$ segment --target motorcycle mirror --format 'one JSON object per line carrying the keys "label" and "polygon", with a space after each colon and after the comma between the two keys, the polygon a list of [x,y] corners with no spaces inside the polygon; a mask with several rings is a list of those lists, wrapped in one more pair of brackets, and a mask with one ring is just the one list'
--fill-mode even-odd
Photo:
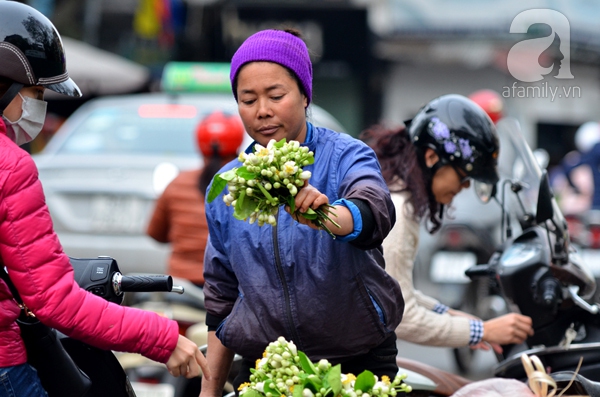
{"label": "motorcycle mirror", "polygon": [[536,216],[536,222],[540,224],[548,220],[552,219],[554,215],[552,203],[553,194],[550,188],[548,176],[547,171],[543,169],[539,188],[537,205]]}
{"label": "motorcycle mirror", "polygon": [[496,194],[496,184],[490,184],[474,180],[473,186],[475,193],[479,200],[485,204],[487,204]]}

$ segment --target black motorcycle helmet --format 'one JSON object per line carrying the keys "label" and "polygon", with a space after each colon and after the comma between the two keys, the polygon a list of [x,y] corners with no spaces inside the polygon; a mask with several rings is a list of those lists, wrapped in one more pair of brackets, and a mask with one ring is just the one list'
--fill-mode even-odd
{"label": "black motorcycle helmet", "polygon": [[408,129],[411,140],[422,156],[426,148],[434,149],[440,160],[432,172],[445,165],[450,165],[463,171],[465,175],[475,180],[494,185],[499,179],[497,167],[499,148],[499,141],[494,124],[482,108],[469,99],[461,95],[449,94],[437,98],[426,104],[408,124]]}
{"label": "black motorcycle helmet", "polygon": [[78,87],[71,79],[67,73],[65,55],[60,35],[50,20],[41,13],[28,5],[13,1],[0,0],[0,77],[12,81],[12,85],[0,100],[0,115],[23,86],[41,85],[50,90],[73,97],[81,97],[81,92]]}

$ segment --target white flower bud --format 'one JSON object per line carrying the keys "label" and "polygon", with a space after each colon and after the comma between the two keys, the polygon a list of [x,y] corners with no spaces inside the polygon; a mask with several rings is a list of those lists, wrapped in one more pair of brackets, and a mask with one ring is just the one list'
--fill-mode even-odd
{"label": "white flower bud", "polygon": [[300,175],[300,179],[305,180],[306,180],[310,179],[312,175],[311,171],[303,171]]}
{"label": "white flower bud", "polygon": [[248,196],[252,196],[253,194],[253,189],[249,187],[249,188],[246,189],[246,195]]}
{"label": "white flower bud", "polygon": [[310,389],[306,388],[305,388],[302,393],[302,396],[305,397],[314,397],[314,395],[312,391]]}
{"label": "white flower bud", "polygon": [[318,366],[317,366],[320,371],[326,371],[329,367],[329,362],[326,360],[325,359],[321,359],[318,363]]}
{"label": "white flower bud", "polygon": [[275,226],[277,222],[275,216],[273,215],[269,215],[268,218],[267,223],[268,223],[273,226]]}
{"label": "white flower bud", "polygon": [[292,355],[295,356],[297,355],[297,349],[296,345],[292,342],[288,342],[288,347]]}

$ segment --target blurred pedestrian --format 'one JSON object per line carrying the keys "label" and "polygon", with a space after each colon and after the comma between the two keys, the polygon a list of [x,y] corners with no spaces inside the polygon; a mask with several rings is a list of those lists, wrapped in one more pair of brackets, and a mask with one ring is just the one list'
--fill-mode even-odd
{"label": "blurred pedestrian", "polygon": [[484,322],[470,314],[451,309],[414,288],[413,281],[413,268],[419,241],[419,221],[426,219],[428,230],[432,233],[440,228],[444,212],[444,206],[449,205],[461,190],[470,186],[471,179],[494,185],[498,181],[497,162],[499,143],[494,124],[477,104],[460,95],[445,95],[431,101],[418,112],[407,128],[391,129],[375,126],[362,132],[360,137],[374,149],[382,166],[382,173],[390,188],[398,219],[395,225],[383,244],[386,269],[400,283],[405,303],[404,318],[396,330],[397,338],[414,343],[433,346],[455,347],[468,346],[487,349],[490,343],[496,352],[501,352],[501,344],[520,343],[533,333],[531,318],[514,313],[508,314]]}
{"label": "blurred pedestrian", "polygon": [[[15,1],[0,1],[0,154],[0,264],[6,271],[28,309],[43,323],[73,338],[102,349],[140,353],[153,360],[165,363],[173,376],[197,377],[201,367],[206,378],[211,376],[204,357],[195,343],[180,335],[177,323],[157,314],[114,304],[79,287],[75,281],[70,259],[64,252],[54,231],[35,164],[30,155],[18,147],[33,140],[43,128],[47,104],[43,99],[45,90],[49,89],[73,97],[80,97],[81,93],[77,85],[69,78],[66,68],[65,54],[59,34],[48,18],[30,6]],[[5,281],[0,281],[0,391],[0,395],[23,397],[39,397],[46,396],[36,371],[27,362],[27,354],[17,321],[21,311]]]}
{"label": "blurred pedestrian", "polygon": [[493,90],[489,89],[482,89],[474,92],[469,95],[468,98],[481,107],[486,113],[490,118],[495,125],[504,117],[504,101],[501,95],[497,92]]}
{"label": "blurred pedestrian", "polygon": [[572,151],[566,154],[555,173],[553,180],[553,185],[559,198],[560,205],[566,215],[579,214],[591,209],[600,210],[600,123],[591,120],[581,125],[576,132],[575,137],[576,151]]}
{"label": "blurred pedestrian", "polygon": [[207,188],[214,175],[221,167],[235,158],[244,136],[243,125],[238,115],[227,115],[220,111],[216,111],[203,119],[196,130],[196,143],[204,161],[204,167],[193,170],[182,171],[167,187],[157,201],[146,233],[157,241],[163,243],[171,243],[171,251],[167,272],[172,276],[187,279],[201,288],[204,284],[203,265],[205,248],[208,236],[208,226],[206,221],[204,196]]}
{"label": "blurred pedestrian", "polygon": [[[205,303],[207,310],[206,322],[209,328],[207,358],[213,370],[213,381],[202,381],[202,397],[220,397],[235,352],[244,358],[234,386],[249,381],[251,373],[267,345],[282,336],[291,341],[313,361],[327,358],[333,365],[340,363],[342,372],[358,374],[367,369],[380,377],[386,375],[393,379],[398,372],[395,328],[402,318],[403,302],[399,284],[385,272],[380,245],[395,221],[394,207],[374,153],[363,143],[349,135],[312,125],[305,117],[312,98],[312,66],[307,46],[296,30],[272,30],[259,31],[246,39],[233,56],[230,78],[239,113],[248,134],[256,141],[252,144],[267,147],[270,141],[293,140],[314,153],[314,163],[303,168],[312,175],[295,196],[295,208],[304,213],[328,205],[339,227],[326,220],[326,226],[337,236],[333,238],[305,217],[291,217],[289,205],[277,211],[275,226],[240,221],[233,217],[233,210],[219,197],[206,206],[210,232],[205,259]],[[223,172],[242,165],[238,159],[224,166]],[[283,175],[283,168],[272,171]]]}

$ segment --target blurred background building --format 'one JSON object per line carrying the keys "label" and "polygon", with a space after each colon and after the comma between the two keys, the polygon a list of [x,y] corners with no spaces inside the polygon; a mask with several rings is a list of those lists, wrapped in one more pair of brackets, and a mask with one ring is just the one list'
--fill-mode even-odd
{"label": "blurred background building", "polygon": [[[397,125],[410,117],[422,104],[436,96],[451,92],[467,95],[480,88],[491,88],[503,94],[509,114],[520,119],[530,144],[548,149],[552,165],[573,147],[573,136],[577,127],[587,120],[595,120],[600,98],[600,86],[597,69],[600,58],[600,36],[595,28],[595,22],[600,14],[600,3],[581,0],[562,2],[543,0],[493,2],[489,1],[339,0],[30,0],[25,1],[48,15],[62,34],[124,58],[146,67],[147,74],[131,71],[122,74],[131,76],[137,83],[124,88],[132,92],[156,89],[165,62],[174,61],[228,62],[238,45],[252,33],[263,28],[286,26],[300,28],[313,55],[315,82],[315,101],[339,119],[350,134],[356,135],[369,124],[381,121]],[[542,81],[523,83],[513,77],[507,67],[507,56],[512,47],[523,40],[548,38],[550,44],[538,59],[542,67],[555,68]],[[568,21],[570,30],[566,34],[542,18],[534,18],[525,33],[510,33],[511,24],[519,13],[532,9],[551,9],[562,13]],[[107,83],[87,83],[78,79],[88,98],[106,93],[99,87]],[[560,61],[569,63],[572,79],[555,78]],[[118,74],[105,69],[102,80],[117,79]],[[77,103],[62,104],[60,112],[70,112]],[[75,58],[77,50],[68,50],[67,56]],[[69,59],[70,68],[77,67],[75,59]]]}
{"label": "blurred background building", "polygon": [[[484,87],[499,92],[505,100],[505,115],[518,118],[531,148],[544,148],[549,154],[549,168],[558,164],[567,153],[575,149],[574,134],[584,122],[600,120],[600,34],[597,28],[600,2],[585,0],[507,0],[500,2],[484,0],[83,0],[21,0],[44,12],[63,34],[70,74],[83,90],[84,98],[74,101],[48,92],[49,114],[44,137],[50,137],[64,119],[87,100],[106,95],[159,91],[164,67],[169,62],[229,62],[234,52],[247,37],[260,29],[290,27],[301,30],[311,52],[314,68],[313,101],[332,114],[351,135],[357,136],[364,127],[379,122],[395,126],[412,117],[422,105],[437,96],[449,93],[467,95]],[[498,207],[483,208],[470,189],[456,198],[453,221],[484,225],[498,223]],[[429,261],[426,257],[424,265],[416,268],[415,282],[433,297],[445,290],[428,282]],[[428,252],[437,242],[422,232],[421,252]],[[33,152],[39,151],[46,140],[39,138],[32,147]]]}

